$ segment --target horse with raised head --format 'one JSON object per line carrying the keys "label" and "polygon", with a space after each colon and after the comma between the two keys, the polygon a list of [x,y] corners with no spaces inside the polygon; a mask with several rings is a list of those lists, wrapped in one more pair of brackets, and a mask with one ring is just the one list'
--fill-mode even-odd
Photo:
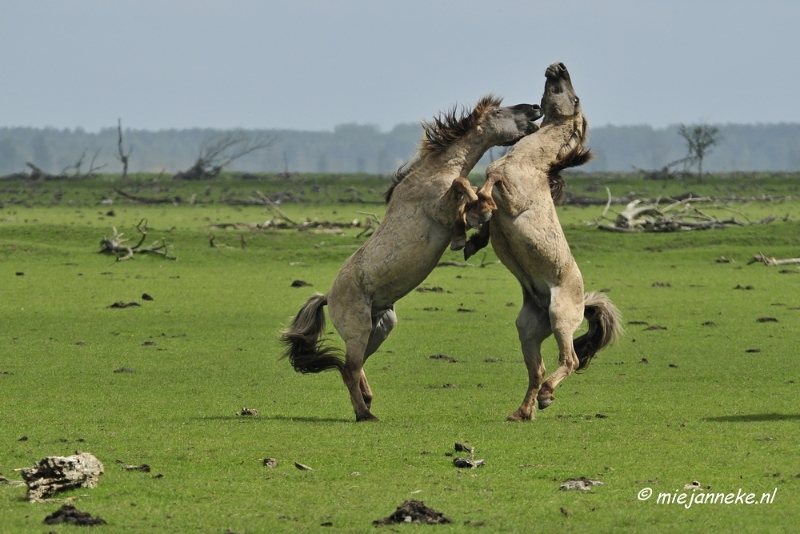
{"label": "horse with raised head", "polygon": [[[328,294],[312,296],[300,310],[292,323],[281,335],[286,355],[297,372],[315,373],[331,369],[339,370],[348,389],[357,421],[378,420],[370,411],[373,395],[363,370],[364,363],[380,346],[397,323],[394,304],[420,284],[435,268],[450,242],[455,249],[463,246],[466,239],[464,217],[466,202],[478,200],[474,190],[466,177],[485,152],[493,146],[513,144],[538,128],[534,121],[542,116],[538,105],[522,104],[510,107],[500,107],[501,99],[488,94],[471,111],[454,109],[440,114],[432,122],[423,122],[423,137],[417,153],[408,163],[399,169],[385,197],[388,204],[384,219],[370,238],[343,264]],[[345,353],[327,345],[319,338],[325,327],[324,307],[326,303],[334,326],[345,343]]]}
{"label": "horse with raised head", "polygon": [[[541,102],[544,118],[538,131],[520,141],[505,155],[488,166],[486,183],[477,191],[478,200],[470,202],[466,209],[466,218],[470,226],[488,225],[493,247],[500,260],[520,282],[523,292],[523,305],[515,321],[529,378],[528,390],[519,409],[508,416],[509,420],[531,420],[534,416],[534,399],[538,400],[539,410],[547,407],[553,402],[553,391],[563,379],[574,371],[585,368],[598,351],[613,341],[622,331],[620,313],[604,294],[591,292],[585,294],[582,276],[572,255],[555,210],[554,199],[560,196],[563,183],[559,173],[563,169],[585,164],[592,156],[584,146],[588,126],[566,67],[560,62],[547,67],[545,90]],[[545,368],[541,353],[541,342],[554,333],[559,351],[559,368],[543,383]],[[486,242],[486,228],[482,229],[467,245],[465,254],[471,254]],[[589,331],[576,339],[572,337],[586,317]]]}

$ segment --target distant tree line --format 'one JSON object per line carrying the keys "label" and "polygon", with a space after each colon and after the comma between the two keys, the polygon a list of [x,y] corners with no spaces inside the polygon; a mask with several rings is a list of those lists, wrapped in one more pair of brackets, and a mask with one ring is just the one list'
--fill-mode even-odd
{"label": "distant tree line", "polygon": [[[128,156],[128,172],[163,172],[171,174],[191,168],[199,158],[204,147],[228,134],[273,140],[268,148],[244,155],[231,163],[227,170],[246,172],[303,172],[391,174],[412,155],[423,133],[419,124],[402,124],[385,133],[372,125],[344,124],[331,131],[251,130],[237,132],[205,129],[151,131],[124,129],[125,146],[133,149]],[[95,133],[78,129],[3,127],[0,131],[0,176],[25,171],[28,162],[48,173],[61,174],[75,164],[83,153],[102,172],[121,173],[123,168],[118,149],[118,130],[113,126]],[[702,162],[703,171],[800,171],[800,124],[757,124],[753,125],[715,125],[720,138]],[[583,169],[587,171],[631,171],[637,169],[656,170],[687,156],[687,145],[679,130],[680,124],[660,129],[644,126],[604,126],[591,128],[589,144],[597,157]],[[503,150],[496,149],[483,157],[482,166],[501,155]]]}

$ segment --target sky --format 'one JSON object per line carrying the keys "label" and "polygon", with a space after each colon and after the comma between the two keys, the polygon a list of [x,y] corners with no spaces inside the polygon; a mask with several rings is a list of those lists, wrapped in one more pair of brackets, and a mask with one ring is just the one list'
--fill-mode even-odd
{"label": "sky", "polygon": [[96,130],[117,125],[137,129],[230,128],[329,131],[341,124],[372,124],[387,132],[396,125],[429,119],[454,105],[470,106],[489,91],[504,97],[507,104],[540,102],[546,66],[557,60],[566,64],[591,125],[649,125],[659,128],[678,123],[759,123],[800,122],[800,104],[796,101],[800,84],[800,2],[793,0],[487,0],[134,0],[0,0],[0,127],[23,126]]}

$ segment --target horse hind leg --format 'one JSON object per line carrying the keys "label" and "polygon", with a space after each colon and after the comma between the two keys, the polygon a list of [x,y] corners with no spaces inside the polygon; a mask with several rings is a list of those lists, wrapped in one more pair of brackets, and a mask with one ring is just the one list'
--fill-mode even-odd
{"label": "horse hind leg", "polygon": [[342,378],[348,390],[357,421],[375,421],[379,420],[371,412],[365,401],[364,391],[367,391],[371,399],[371,393],[363,372],[363,366],[372,329],[371,309],[368,303],[349,301],[345,307],[336,306],[336,300],[331,299],[329,303],[329,309],[333,323],[345,343],[345,362],[341,369]]}
{"label": "horse hind leg", "polygon": [[580,363],[573,344],[573,334],[579,328],[583,318],[583,305],[582,284],[580,284],[579,299],[572,296],[573,291],[566,291],[562,288],[551,288],[551,301],[549,313],[551,326],[559,349],[559,366],[547,380],[542,384],[537,397],[539,409],[545,409],[553,403],[553,392],[562,380],[579,368]]}
{"label": "horse hind leg", "polygon": [[523,306],[516,320],[516,325],[528,374],[529,381],[528,388],[522,403],[518,410],[508,416],[508,421],[528,421],[534,419],[534,403],[545,373],[545,368],[541,354],[541,343],[551,334],[549,317],[547,311],[537,306],[525,291]]}
{"label": "horse hind leg", "polygon": [[[392,330],[397,325],[397,319],[393,305],[392,307],[372,317],[372,328],[364,356],[364,363],[373,354],[388,337]],[[364,401],[368,409],[371,409],[371,405],[373,398],[373,394],[362,368],[360,386]]]}

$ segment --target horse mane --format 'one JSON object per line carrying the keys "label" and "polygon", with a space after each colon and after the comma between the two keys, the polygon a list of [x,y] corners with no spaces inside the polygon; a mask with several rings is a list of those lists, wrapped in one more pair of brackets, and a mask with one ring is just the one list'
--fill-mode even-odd
{"label": "horse mane", "polygon": [[430,122],[422,121],[424,134],[420,148],[420,153],[424,156],[440,154],[448,148],[457,140],[479,125],[488,111],[498,107],[503,99],[492,94],[487,94],[479,100],[473,109],[467,112],[466,108],[455,105],[449,110],[445,112],[441,112]]}
{"label": "horse mane", "polygon": [[384,192],[383,197],[386,204],[388,204],[395,188],[408,174],[410,174],[415,165],[419,160],[418,156],[407,162],[402,164],[392,176],[392,182],[389,188]]}
{"label": "horse mane", "polygon": [[384,194],[384,200],[388,203],[396,186],[412,171],[416,163],[429,156],[441,154],[456,141],[478,126],[488,112],[501,104],[503,99],[493,94],[487,94],[478,101],[474,108],[468,111],[466,108],[455,105],[450,109],[444,112],[440,112],[431,122],[422,121],[423,135],[417,157],[402,165],[395,173],[392,178],[392,183]]}
{"label": "horse mane", "polygon": [[575,131],[570,139],[560,150],[555,160],[550,165],[548,172],[548,181],[553,201],[557,204],[563,200],[565,182],[560,172],[568,168],[577,167],[588,163],[594,156],[590,149],[584,147],[582,143],[586,141],[587,127],[588,125],[584,116],[581,130]]}

